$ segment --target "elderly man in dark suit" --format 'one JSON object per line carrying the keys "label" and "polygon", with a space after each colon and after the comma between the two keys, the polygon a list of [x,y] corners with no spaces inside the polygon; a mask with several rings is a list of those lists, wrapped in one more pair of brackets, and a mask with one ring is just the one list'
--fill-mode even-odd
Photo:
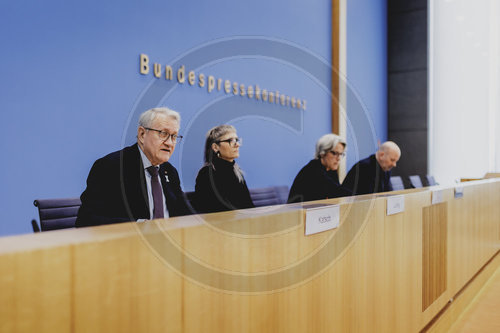
{"label": "elderly man in dark suit", "polygon": [[112,153],[96,161],[90,171],[87,181],[87,187],[81,196],[82,205],[79,210],[76,222],[77,227],[91,226],[174,216],[184,215],[189,213],[181,187],[177,171],[168,161],[181,137],[178,133],[180,125],[180,115],[175,111],[165,108],[154,108],[145,112],[140,116],[137,134],[137,143],[133,145]]}
{"label": "elderly man in dark suit", "polygon": [[341,185],[351,191],[355,195],[381,192],[392,191],[392,187],[390,181],[391,169],[395,167],[401,156],[400,148],[393,141],[387,141],[381,145],[376,153],[360,161],[353,166]]}

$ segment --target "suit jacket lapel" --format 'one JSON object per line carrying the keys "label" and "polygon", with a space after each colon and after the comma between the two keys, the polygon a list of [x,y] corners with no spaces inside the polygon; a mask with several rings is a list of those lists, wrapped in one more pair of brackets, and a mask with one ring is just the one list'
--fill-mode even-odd
{"label": "suit jacket lapel", "polygon": [[159,173],[160,179],[165,197],[167,208],[171,217],[174,213],[175,215],[174,209],[176,199],[175,194],[172,187],[170,183],[172,181],[171,177],[173,176],[168,173],[168,170],[167,163],[163,163],[160,167]]}
{"label": "suit jacket lapel", "polygon": [[143,165],[138,146],[135,144],[123,155],[122,162],[123,172],[122,185],[124,189],[127,203],[130,208],[132,213],[135,218],[149,218],[149,203]]}
{"label": "suit jacket lapel", "polygon": [[385,191],[383,186],[384,182],[383,177],[384,177],[384,173],[374,155],[373,160],[375,170],[374,185],[373,183],[374,189],[373,187],[372,193],[376,193]]}

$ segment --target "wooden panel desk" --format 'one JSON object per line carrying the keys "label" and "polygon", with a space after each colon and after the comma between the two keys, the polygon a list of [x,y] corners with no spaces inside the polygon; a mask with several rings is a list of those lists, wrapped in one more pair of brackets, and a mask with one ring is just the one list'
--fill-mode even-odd
{"label": "wooden panel desk", "polygon": [[[500,243],[500,179],[463,183],[463,198],[454,198],[454,188],[437,187],[320,201],[304,204],[340,204],[340,226],[336,229],[304,237],[304,211],[301,204],[285,205],[140,223],[131,223],[0,238],[0,332],[409,332],[443,329],[454,317],[443,320],[433,320],[488,262],[490,267],[498,267]],[[403,195],[405,202],[405,212],[386,216],[386,202],[388,195]],[[443,203],[431,205],[432,190],[442,190]]]}

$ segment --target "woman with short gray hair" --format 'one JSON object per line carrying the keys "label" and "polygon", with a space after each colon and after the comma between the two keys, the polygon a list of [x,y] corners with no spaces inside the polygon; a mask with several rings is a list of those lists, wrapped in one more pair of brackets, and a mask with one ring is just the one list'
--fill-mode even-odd
{"label": "woman with short gray hair", "polygon": [[206,136],[204,156],[204,165],[200,170],[196,179],[195,191],[193,205],[198,212],[203,213],[224,211],[254,207],[252,200],[241,169],[235,161],[239,156],[239,149],[242,143],[241,138],[238,138],[235,127],[229,125],[220,125],[209,130]]}
{"label": "woman with short gray hair", "polygon": [[337,170],[341,159],[345,156],[346,142],[341,138],[334,134],[325,134],[316,142],[315,158],[300,170],[295,179],[290,190],[288,199],[288,203],[325,199],[352,195],[350,192],[342,187],[339,181]]}

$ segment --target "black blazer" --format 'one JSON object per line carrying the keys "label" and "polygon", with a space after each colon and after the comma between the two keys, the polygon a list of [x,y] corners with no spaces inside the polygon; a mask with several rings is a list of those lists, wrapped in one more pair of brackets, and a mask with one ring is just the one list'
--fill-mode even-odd
{"label": "black blazer", "polygon": [[[138,146],[134,144],[119,151],[114,152],[96,161],[90,171],[87,181],[87,187],[81,196],[81,204],[75,226],[80,227],[124,222],[150,218],[148,197],[143,165]],[[169,216],[176,216],[189,214],[189,210],[186,204],[184,194],[181,188],[177,171],[169,162],[160,165],[159,174],[166,201]]]}
{"label": "black blazer", "polygon": [[383,172],[374,155],[372,155],[360,161],[353,166],[347,175],[342,185],[353,192],[353,194],[365,194],[389,191],[393,191],[390,180],[391,171]]}
{"label": "black blazer", "polygon": [[219,158],[215,157],[213,163],[214,167],[206,165],[201,168],[196,179],[194,199],[193,205],[198,212],[203,213],[226,211],[238,209],[250,208],[255,207],[253,203],[245,180],[241,183],[234,172],[234,166],[235,162],[229,162]]}
{"label": "black blazer", "polygon": [[289,192],[288,203],[317,200],[331,198],[346,196],[350,196],[351,192],[341,187],[339,180],[337,171],[327,171],[319,159],[313,159],[305,166],[300,170],[295,179]]}

